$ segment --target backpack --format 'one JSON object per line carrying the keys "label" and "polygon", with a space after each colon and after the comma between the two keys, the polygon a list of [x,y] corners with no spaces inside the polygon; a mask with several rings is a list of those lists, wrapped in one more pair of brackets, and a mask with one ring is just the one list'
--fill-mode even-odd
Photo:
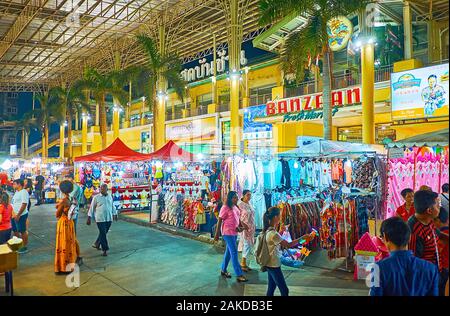
{"label": "backpack", "polygon": [[268,247],[266,239],[266,234],[273,229],[270,229],[265,232],[261,232],[258,236],[255,243],[255,258],[257,263],[261,266],[261,270],[262,272],[266,272],[266,266],[270,260],[270,256]]}

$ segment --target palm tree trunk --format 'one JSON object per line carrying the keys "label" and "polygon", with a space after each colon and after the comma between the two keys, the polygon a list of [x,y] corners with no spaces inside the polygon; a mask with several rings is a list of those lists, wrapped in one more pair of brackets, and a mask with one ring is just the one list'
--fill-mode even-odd
{"label": "palm tree trunk", "polygon": [[159,114],[158,116],[157,103],[158,105],[157,95],[156,91],[157,91],[156,87],[156,83],[157,82],[151,83],[155,85],[153,88],[153,94],[152,99],[153,97],[153,103],[151,111],[152,111],[153,116],[152,135],[151,133],[153,148],[152,152],[156,150],[156,123],[158,119]]}
{"label": "palm tree trunk", "polygon": [[68,129],[68,162],[70,163],[72,159],[72,152],[73,148],[72,143],[72,117],[71,113],[68,113],[68,125],[67,123]]}
{"label": "palm tree trunk", "polygon": [[25,146],[25,158],[29,157],[28,156],[28,147],[29,135],[27,131],[25,133],[25,138],[24,142]]}
{"label": "palm tree trunk", "polygon": [[332,72],[331,53],[327,45],[324,49],[323,68],[323,101],[322,99],[323,105],[323,136],[325,140],[332,140],[332,95],[331,91],[332,87]]}
{"label": "palm tree trunk", "polygon": [[46,123],[43,128],[42,135],[42,158],[44,159],[48,158],[48,128]]}
{"label": "palm tree trunk", "polygon": [[100,120],[100,130],[102,141],[102,149],[105,149],[107,145],[107,125],[106,110],[104,98],[104,94],[101,98],[99,105],[100,109],[99,108]]}

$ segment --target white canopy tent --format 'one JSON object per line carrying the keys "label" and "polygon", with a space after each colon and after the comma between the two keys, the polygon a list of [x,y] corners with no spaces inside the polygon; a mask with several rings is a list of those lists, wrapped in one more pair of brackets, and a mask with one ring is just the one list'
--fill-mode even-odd
{"label": "white canopy tent", "polygon": [[320,138],[304,137],[298,137],[298,148],[277,154],[281,157],[289,156],[304,157],[325,157],[348,156],[369,154],[375,154],[386,155],[386,149],[381,145],[372,145],[357,143],[324,140]]}

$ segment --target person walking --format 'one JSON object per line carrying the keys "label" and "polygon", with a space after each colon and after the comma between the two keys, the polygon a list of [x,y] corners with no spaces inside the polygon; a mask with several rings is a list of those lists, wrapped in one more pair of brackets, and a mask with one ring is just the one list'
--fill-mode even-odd
{"label": "person walking", "polygon": [[245,272],[253,270],[249,266],[249,257],[252,252],[255,241],[255,234],[256,230],[255,219],[255,211],[250,203],[251,197],[251,192],[248,190],[243,190],[243,197],[239,201],[237,205],[240,211],[240,218],[241,222],[245,224],[249,228],[240,233],[240,240],[239,245],[237,249],[242,251],[241,269]]}
{"label": "person walking", "polygon": [[390,253],[390,256],[376,263],[377,268],[372,271],[377,274],[374,279],[374,283],[370,290],[370,296],[438,296],[439,273],[437,266],[425,260],[415,257],[412,252],[407,249],[410,240],[411,232],[407,224],[401,219],[397,217],[392,217],[382,222],[380,232]]}
{"label": "person walking", "polygon": [[231,258],[232,263],[238,282],[247,282],[248,280],[243,276],[243,272],[239,263],[237,247],[237,234],[245,229],[248,229],[245,224],[241,223],[240,218],[240,212],[237,206],[238,200],[238,194],[234,191],[229,191],[226,202],[222,207],[220,211],[214,239],[215,241],[219,241],[219,229],[221,229],[222,237],[226,244],[226,247],[221,268],[221,275],[226,278],[231,278],[231,274],[226,271]]}
{"label": "person walking", "polygon": [[407,188],[401,191],[402,198],[405,200],[405,203],[399,207],[396,211],[396,216],[400,217],[401,218],[406,222],[407,222],[409,218],[415,214],[414,205],[414,192],[411,188]]}
{"label": "person walking", "polygon": [[15,193],[12,199],[13,215],[11,220],[12,230],[16,237],[20,237],[23,241],[23,247],[17,251],[22,254],[27,252],[28,238],[27,226],[28,212],[29,194],[24,188],[24,181],[20,179],[16,179],[13,183],[13,187],[15,191]]}
{"label": "person walking", "polygon": [[43,191],[45,184],[45,179],[41,174],[39,170],[38,169],[37,174],[35,180],[35,197],[37,201],[37,202],[35,205],[37,206],[42,204],[43,196]]}
{"label": "person walking", "polygon": [[[447,242],[441,237],[438,243],[439,256],[442,265],[441,272],[441,281],[439,287],[439,292],[440,296],[444,296],[445,290],[446,280],[448,280],[449,270],[449,251],[448,240]],[[441,236],[446,235],[448,236],[449,228],[449,213],[444,207],[440,207],[440,212],[438,218],[434,220],[434,224],[437,229],[439,229]]]}
{"label": "person walking", "polygon": [[69,176],[68,175],[67,180],[71,182],[73,186],[73,189],[69,196],[71,204],[74,206],[74,213],[72,219],[74,223],[75,234],[77,231],[77,226],[78,216],[83,194],[81,187],[75,182],[73,176]]}
{"label": "person walking", "polygon": [[56,218],[58,219],[56,233],[56,241],[55,260],[54,264],[55,268],[55,273],[69,273],[73,271],[76,263],[81,264],[82,260],[80,256],[80,251],[78,242],[75,235],[74,222],[69,217],[69,212],[71,205],[69,194],[73,191],[73,184],[69,181],[62,181],[59,186],[62,193],[63,193],[63,197],[56,206]]}
{"label": "person walking", "polygon": [[447,211],[448,214],[449,210],[449,185],[450,184],[446,183],[442,185],[442,193],[440,194],[441,204],[443,208]]}
{"label": "person walking", "polygon": [[118,220],[117,211],[113,204],[113,200],[111,194],[108,193],[108,187],[106,184],[102,184],[100,188],[100,194],[93,197],[88,214],[87,225],[91,225],[91,218],[94,217],[99,231],[99,235],[96,241],[93,245],[93,247],[99,250],[101,249],[103,251],[102,256],[107,256],[107,252],[109,249],[107,238],[107,234],[111,226],[113,220],[116,221]]}
{"label": "person walking", "polygon": [[9,196],[6,192],[2,192],[0,195],[0,245],[6,243],[11,237],[12,226],[11,225],[11,217],[13,210],[12,206],[9,202]]}
{"label": "person walking", "polygon": [[441,274],[442,278],[440,281],[441,286],[445,287],[446,280],[443,269],[442,258],[439,254],[438,247],[440,241],[444,242],[448,246],[448,234],[445,234],[436,229],[434,222],[438,217],[440,212],[440,204],[439,195],[433,191],[421,190],[415,193],[414,197],[415,215],[409,218],[408,225],[411,231],[411,238],[409,244],[409,248],[417,258],[421,258],[430,262],[437,266]]}
{"label": "person walking", "polygon": [[296,246],[301,239],[304,239],[308,244],[313,238],[312,234],[307,234],[290,242],[286,241],[276,230],[275,227],[278,227],[280,220],[280,209],[276,207],[270,207],[265,213],[263,218],[264,224],[263,232],[265,233],[265,238],[268,250],[269,258],[268,262],[265,267],[268,273],[268,283],[267,296],[273,296],[277,286],[282,296],[289,296],[289,290],[286,284],[284,276],[281,269],[281,248],[290,248]]}

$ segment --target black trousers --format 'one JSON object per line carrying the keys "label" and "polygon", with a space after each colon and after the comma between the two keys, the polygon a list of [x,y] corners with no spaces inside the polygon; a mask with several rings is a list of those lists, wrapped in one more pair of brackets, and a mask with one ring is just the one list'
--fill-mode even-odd
{"label": "black trousers", "polygon": [[104,251],[108,251],[109,249],[107,238],[107,234],[111,226],[112,222],[97,222],[97,226],[99,231],[99,235],[95,243],[96,246],[101,246],[101,249]]}
{"label": "black trousers", "polygon": [[439,296],[445,296],[445,289],[447,281],[448,281],[449,273],[448,269],[442,269],[441,273],[440,271],[439,289]]}

